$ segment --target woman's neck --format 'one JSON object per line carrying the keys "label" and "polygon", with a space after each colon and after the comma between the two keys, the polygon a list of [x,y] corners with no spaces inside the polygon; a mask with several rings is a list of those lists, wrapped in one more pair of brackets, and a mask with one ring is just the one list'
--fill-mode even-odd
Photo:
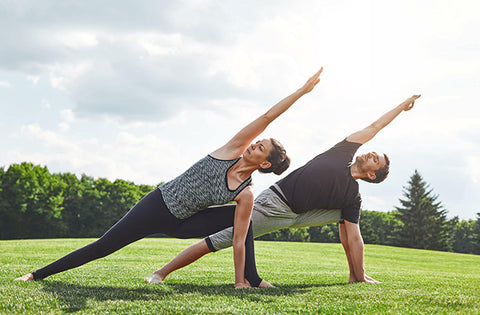
{"label": "woman's neck", "polygon": [[245,180],[250,177],[253,172],[258,169],[258,165],[255,165],[247,163],[245,161],[242,157],[236,164],[232,166],[230,170],[231,174],[243,180]]}

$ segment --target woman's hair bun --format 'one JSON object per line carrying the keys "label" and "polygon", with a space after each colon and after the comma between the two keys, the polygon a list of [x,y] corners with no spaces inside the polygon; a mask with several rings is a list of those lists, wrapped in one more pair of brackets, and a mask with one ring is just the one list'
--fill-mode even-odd
{"label": "woman's hair bun", "polygon": [[290,165],[290,158],[286,155],[286,151],[280,142],[275,139],[270,138],[271,144],[272,142],[273,147],[269,155],[266,160],[271,163],[271,167],[264,169],[259,169],[260,172],[265,173],[269,173],[273,172],[274,174],[279,175],[283,173]]}

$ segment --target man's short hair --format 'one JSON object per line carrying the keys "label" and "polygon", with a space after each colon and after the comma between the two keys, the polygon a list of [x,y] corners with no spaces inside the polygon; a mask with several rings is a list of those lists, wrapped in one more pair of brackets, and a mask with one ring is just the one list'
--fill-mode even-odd
{"label": "man's short hair", "polygon": [[373,180],[367,177],[361,178],[363,180],[372,183],[380,183],[386,179],[389,173],[389,169],[390,161],[387,155],[384,152],[385,163],[386,161],[385,166],[375,171],[375,175],[377,176]]}

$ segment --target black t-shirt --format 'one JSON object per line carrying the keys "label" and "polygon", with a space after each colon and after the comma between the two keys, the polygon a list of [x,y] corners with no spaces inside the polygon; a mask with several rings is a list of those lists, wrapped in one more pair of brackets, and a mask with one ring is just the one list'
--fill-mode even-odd
{"label": "black t-shirt", "polygon": [[358,223],[360,215],[361,198],[357,181],[351,176],[350,169],[350,165],[355,153],[362,144],[349,142],[345,139],[327,151],[317,156],[303,166],[295,170],[277,183],[283,192],[292,211],[298,214],[313,210],[320,209],[332,210],[333,209],[341,209],[341,218],[353,223]]}

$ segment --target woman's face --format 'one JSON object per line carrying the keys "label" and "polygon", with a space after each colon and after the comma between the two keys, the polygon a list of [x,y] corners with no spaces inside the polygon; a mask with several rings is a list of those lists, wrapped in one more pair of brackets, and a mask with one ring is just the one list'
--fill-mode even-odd
{"label": "woman's face", "polygon": [[253,163],[256,163],[261,164],[261,163],[266,161],[267,158],[270,154],[270,152],[273,148],[273,146],[270,140],[271,139],[263,139],[256,142],[257,143],[252,143],[245,151],[243,155],[243,158],[245,158]]}

